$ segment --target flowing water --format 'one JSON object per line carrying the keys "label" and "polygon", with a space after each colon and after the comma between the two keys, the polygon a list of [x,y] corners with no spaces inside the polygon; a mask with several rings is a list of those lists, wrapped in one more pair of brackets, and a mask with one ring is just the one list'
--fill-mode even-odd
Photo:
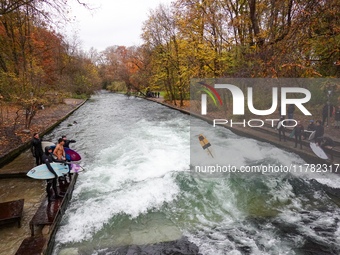
{"label": "flowing water", "polygon": [[[178,253],[184,247],[181,254],[190,254],[186,248],[193,252],[197,246],[201,254],[306,254],[310,251],[316,254],[340,254],[340,178],[336,175],[331,179],[310,179],[306,177],[240,178],[198,178],[190,175],[190,136],[196,136],[196,132],[190,132],[190,121],[189,116],[161,105],[138,98],[127,98],[122,95],[101,92],[90,100],[44,139],[54,141],[63,134],[78,141],[70,146],[83,156],[81,163],[86,169],[78,178],[71,202],[64,216],[55,241],[54,254],[120,254],[125,254],[122,247],[145,247],[149,252],[135,254],[163,254],[151,251],[158,246],[147,246],[148,244],[165,243],[170,251],[175,245]],[[223,128],[210,129],[209,139],[215,146],[216,151],[222,151],[235,166],[251,162],[305,163],[295,154],[283,151],[266,143],[240,137]],[[191,122],[203,126],[209,124],[194,118]],[[74,121],[78,121],[77,125],[67,126]]]}

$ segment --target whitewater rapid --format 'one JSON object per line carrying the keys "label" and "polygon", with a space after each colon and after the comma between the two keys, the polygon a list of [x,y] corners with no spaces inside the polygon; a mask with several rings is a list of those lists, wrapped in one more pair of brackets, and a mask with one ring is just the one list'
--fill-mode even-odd
{"label": "whitewater rapid", "polygon": [[[209,127],[207,123],[161,105],[138,98],[127,98],[123,95],[100,92],[45,138],[53,141],[63,134],[78,141],[71,146],[83,156],[81,163],[87,170],[79,175],[70,205],[65,214],[56,236],[54,254],[114,254],[115,247],[152,244],[177,240],[184,237],[197,246],[201,254],[303,254],[306,245],[316,245],[335,254],[340,251],[339,239],[340,229],[340,201],[337,197],[340,181],[337,175],[330,179],[321,178],[319,181],[305,176],[260,178],[240,176],[224,176],[216,178],[199,178],[190,173],[190,151],[198,156],[198,163],[206,163],[209,159],[200,146],[197,137],[203,127]],[[221,164],[227,159],[229,163],[238,167],[248,164],[303,164],[304,162],[298,155],[279,149],[269,144],[238,136],[226,129],[220,128],[204,128],[204,134],[212,144]],[[197,139],[197,145],[190,147],[190,139]],[[79,124],[68,127],[68,123],[76,120]]]}

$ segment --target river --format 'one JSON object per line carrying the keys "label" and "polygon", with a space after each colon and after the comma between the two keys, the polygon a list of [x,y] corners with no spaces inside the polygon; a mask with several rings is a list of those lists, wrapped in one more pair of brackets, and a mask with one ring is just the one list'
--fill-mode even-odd
{"label": "river", "polygon": [[[211,254],[305,254],[309,251],[319,254],[340,254],[340,180],[338,174],[330,178],[315,179],[302,176],[285,176],[266,178],[230,178],[230,176],[215,178],[199,178],[190,174],[190,139],[197,136],[198,130],[190,129],[190,124],[201,126],[210,125],[201,120],[191,118],[187,115],[153,102],[138,98],[127,98],[123,95],[101,92],[92,98],[51,133],[43,138],[55,142],[62,134],[78,141],[70,146],[82,155],[81,165],[87,169],[78,178],[71,202],[63,218],[55,240],[54,254],[127,254],[129,247],[138,254],[175,254],[173,252]],[[238,136],[224,128],[210,129],[208,134],[210,142],[214,144],[217,154],[222,151],[224,156],[230,158],[231,163],[237,166],[254,162],[288,164],[292,163],[303,164],[304,162],[298,155],[279,149],[269,144]],[[68,126],[72,121],[78,121],[76,125]],[[198,145],[196,153],[203,153]],[[164,244],[151,246],[156,243]]]}

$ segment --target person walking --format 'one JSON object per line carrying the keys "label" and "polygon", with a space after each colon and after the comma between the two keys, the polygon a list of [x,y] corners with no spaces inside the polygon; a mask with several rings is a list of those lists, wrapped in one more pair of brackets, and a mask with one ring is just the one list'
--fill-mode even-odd
{"label": "person walking", "polygon": [[328,121],[329,123],[328,116],[328,111],[329,113],[329,117],[332,117],[333,107],[330,103],[328,100],[323,108],[322,114],[323,118],[322,125],[324,126],[326,118],[327,120],[327,128],[328,126]]}

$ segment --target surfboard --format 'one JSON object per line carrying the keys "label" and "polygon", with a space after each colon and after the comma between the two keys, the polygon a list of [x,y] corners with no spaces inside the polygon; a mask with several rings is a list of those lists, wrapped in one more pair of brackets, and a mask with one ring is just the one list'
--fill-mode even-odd
{"label": "surfboard", "polygon": [[328,159],[328,157],[321,147],[319,146],[315,146],[317,145],[313,142],[311,142],[310,145],[311,148],[314,153],[319,157],[323,159]]}
{"label": "surfboard", "polygon": [[[77,161],[81,160],[81,156],[75,151],[71,149],[67,148],[64,147],[66,158],[67,159],[73,161]],[[69,159],[68,157],[69,155]]]}
{"label": "surfboard", "polygon": [[210,157],[215,158],[215,154],[213,148],[212,148],[210,143],[201,133],[198,137],[200,143],[202,147],[207,153]]}
{"label": "surfboard", "polygon": [[42,141],[42,147],[43,151],[45,151],[45,147],[48,146],[55,146],[55,144],[51,142],[47,141]]}
{"label": "surfboard", "polygon": [[294,136],[295,132],[295,127],[289,137],[290,138],[292,138]]}
{"label": "surfboard", "polygon": [[310,135],[308,139],[309,140],[310,140],[314,139],[316,131],[313,131]]}
{"label": "surfboard", "polygon": [[276,127],[276,130],[280,129],[281,125],[282,125],[282,121],[279,121]]}
{"label": "surfboard", "polygon": [[[81,160],[81,156],[75,151],[71,149],[64,147],[66,159],[72,161],[77,161]],[[54,145],[50,147],[54,150],[56,146]]]}
{"label": "surfboard", "polygon": [[[54,174],[50,172],[45,164],[41,164],[43,165],[40,165],[31,169],[27,174],[28,177],[35,179],[51,179],[55,178]],[[69,169],[68,165],[65,166],[64,164],[60,163],[51,163],[51,166],[58,176],[62,176],[63,174],[68,173]]]}
{"label": "surfboard", "polygon": [[81,166],[71,163],[71,168],[70,173],[78,173],[84,171],[84,167],[83,169]]}

